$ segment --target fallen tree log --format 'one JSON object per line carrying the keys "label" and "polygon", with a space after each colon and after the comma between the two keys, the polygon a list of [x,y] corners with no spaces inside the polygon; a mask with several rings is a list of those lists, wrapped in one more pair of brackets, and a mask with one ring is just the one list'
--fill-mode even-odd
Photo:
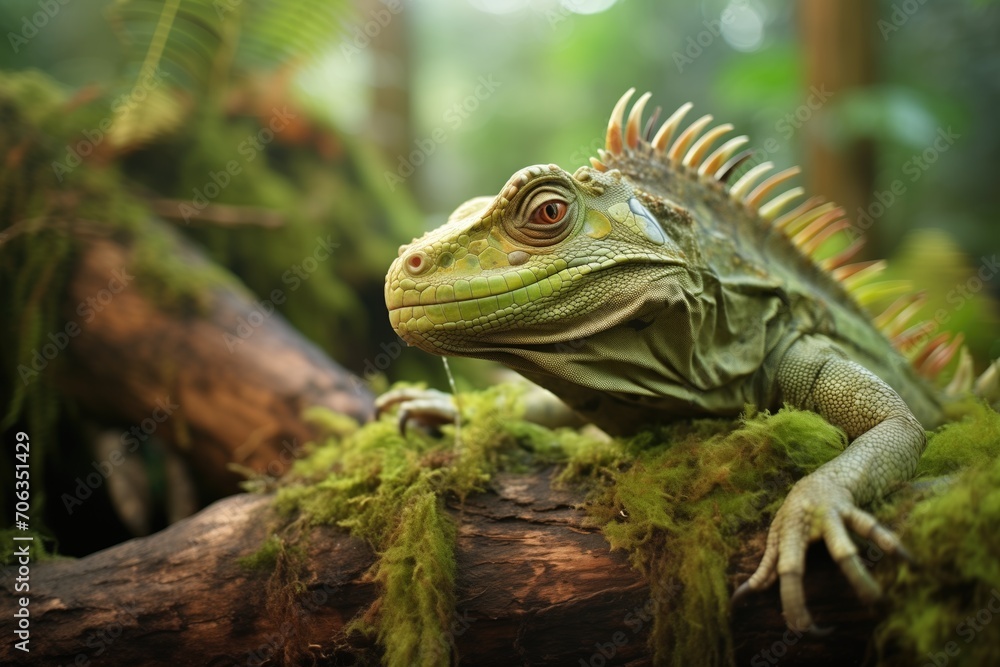
{"label": "fallen tree log", "polygon": [[[21,653],[9,640],[0,645],[0,662],[7,664],[195,665],[378,664],[378,649],[359,637],[345,634],[345,624],[374,600],[377,590],[366,574],[375,557],[365,544],[333,528],[315,528],[307,538],[305,563],[297,576],[305,591],[293,599],[283,599],[273,584],[276,573],[247,567],[237,561],[257,550],[265,540],[270,514],[268,496],[239,495],[219,501],[200,513],[153,536],[136,539],[78,560],[32,564],[30,576],[30,653]],[[548,474],[516,475],[503,473],[494,480],[493,490],[449,507],[458,525],[456,618],[440,645],[454,644],[457,658],[466,665],[651,665],[646,637],[659,601],[650,599],[648,585],[619,552],[611,553],[601,533],[585,525],[580,495],[551,488]],[[875,616],[862,608],[822,550],[811,553],[807,579],[808,598],[820,624],[837,627],[832,637],[799,636],[785,630],[776,589],[748,598],[731,616],[737,664],[857,664],[863,660]],[[731,585],[747,577],[761,555],[764,534],[756,529],[746,536],[746,547],[730,564]],[[14,594],[14,568],[6,569],[0,615],[9,626],[20,594]]]}
{"label": "fallen tree log", "polygon": [[[60,375],[61,388],[93,413],[134,424],[140,437],[154,433],[175,445],[214,494],[234,493],[241,478],[228,468],[231,463],[279,477],[292,461],[294,450],[315,435],[301,417],[304,410],[318,405],[366,422],[373,412],[373,397],[363,382],[333,361],[286,322],[278,312],[235,285],[216,280],[203,288],[203,306],[167,309],[142,289],[143,266],[137,264],[135,249],[106,235],[81,240],[80,256],[67,301],[67,321],[79,321],[78,332],[69,345],[71,360]],[[202,254],[160,222],[149,221],[167,241],[162,251],[175,257],[178,272],[203,270],[209,263]]]}

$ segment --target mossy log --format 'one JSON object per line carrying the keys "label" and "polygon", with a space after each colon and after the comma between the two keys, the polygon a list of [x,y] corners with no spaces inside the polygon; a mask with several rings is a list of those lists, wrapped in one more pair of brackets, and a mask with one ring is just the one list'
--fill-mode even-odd
{"label": "mossy log", "polygon": [[[375,556],[364,543],[332,527],[314,528],[302,543],[304,555],[294,576],[272,567],[251,567],[239,560],[258,551],[266,537],[272,515],[269,496],[239,495],[221,501],[156,535],[131,541],[81,559],[32,565],[31,577],[31,652],[21,654],[10,641],[0,645],[0,663],[29,665],[74,664],[131,665],[378,664],[378,648],[358,635],[345,635],[345,624],[374,601],[377,590],[367,574]],[[549,472],[524,475],[501,473],[493,481],[493,491],[448,504],[457,525],[457,613],[448,636],[442,637],[442,650],[453,642],[456,658],[464,665],[651,665],[646,640],[650,616],[661,602],[650,599],[648,584],[628,563],[624,552],[611,552],[601,532],[586,525],[579,494],[551,488]],[[809,601],[821,624],[836,627],[831,637],[798,636],[785,630],[776,590],[752,596],[732,614],[737,664],[861,664],[875,617],[860,606],[820,548],[811,553],[807,581]],[[729,566],[731,584],[747,576],[761,555],[764,533],[754,528],[745,537],[745,547]],[[0,617],[11,619],[14,610],[13,575],[8,572],[0,602]],[[291,581],[301,582],[298,596],[288,596]]]}
{"label": "mossy log", "polygon": [[[301,418],[304,410],[318,405],[366,422],[373,412],[373,397],[362,381],[338,365],[285,321],[273,305],[264,304],[159,221],[149,221],[161,244],[155,253],[167,259],[150,279],[148,246],[142,256],[136,246],[103,236],[82,240],[66,308],[67,321],[79,322],[78,332],[69,344],[70,358],[59,376],[62,388],[94,414],[107,416],[133,424],[140,439],[151,432],[177,446],[210,489],[219,494],[234,492],[241,477],[228,469],[231,462],[276,477],[286,470],[295,449],[316,435]],[[171,280],[186,287],[170,287]]]}

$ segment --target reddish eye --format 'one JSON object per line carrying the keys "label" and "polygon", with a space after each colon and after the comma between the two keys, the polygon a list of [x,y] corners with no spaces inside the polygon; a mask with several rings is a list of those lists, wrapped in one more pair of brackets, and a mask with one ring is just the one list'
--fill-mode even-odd
{"label": "reddish eye", "polygon": [[566,203],[558,200],[550,200],[537,208],[533,216],[536,223],[548,225],[555,224],[561,221],[565,216],[568,208]]}
{"label": "reddish eye", "polygon": [[544,181],[527,195],[526,200],[515,203],[513,214],[504,218],[504,225],[515,242],[537,247],[547,246],[560,242],[572,233],[580,217],[581,210],[576,203],[577,195],[571,184],[561,182],[554,176]]}

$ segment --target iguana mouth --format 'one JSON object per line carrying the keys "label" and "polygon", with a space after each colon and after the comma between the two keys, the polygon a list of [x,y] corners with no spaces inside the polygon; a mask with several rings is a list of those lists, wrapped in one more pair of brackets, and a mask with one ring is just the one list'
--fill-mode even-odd
{"label": "iguana mouth", "polygon": [[386,297],[390,322],[397,334],[411,344],[427,349],[425,338],[433,333],[433,352],[445,348],[444,338],[467,331],[472,335],[481,335],[488,331],[506,328],[525,311],[534,311],[552,301],[547,297],[561,293],[583,281],[587,275],[599,272],[603,273],[640,263],[664,262],[662,258],[640,253],[606,258],[581,258],[569,265],[562,261],[552,265],[563,267],[550,274],[525,269],[507,274],[499,274],[492,278],[521,277],[511,281],[515,286],[505,291],[478,296],[471,292],[489,282],[480,276],[481,282],[466,281],[470,286],[444,285],[447,300],[440,300],[441,285],[433,294],[433,301],[420,290],[431,286],[415,283],[406,290],[402,279],[398,288],[387,292]]}
{"label": "iguana mouth", "polygon": [[396,290],[387,291],[386,297],[391,323],[401,334],[406,330],[425,331],[438,327],[446,331],[473,325],[491,329],[523,309],[566,288],[575,280],[579,280],[596,269],[590,266],[569,267],[562,261],[563,268],[550,274],[537,270],[523,269],[493,276],[489,279],[481,276],[468,280],[460,279],[451,284],[434,285],[415,283],[411,288],[404,279]]}
{"label": "iguana mouth", "polygon": [[[452,304],[481,303],[490,306],[492,300],[497,300],[497,310],[513,305],[525,306],[554,293],[594,272],[636,263],[664,263],[664,258],[642,253],[616,255],[612,258],[602,257],[577,258],[569,262],[557,259],[552,265],[553,271],[525,268],[487,277],[481,276],[470,279],[457,279],[453,283],[436,285],[407,278],[401,279],[395,289],[386,289],[386,305],[390,312],[410,307],[447,306]],[[442,320],[442,324],[447,321],[463,320],[468,319],[461,316],[455,319]]]}

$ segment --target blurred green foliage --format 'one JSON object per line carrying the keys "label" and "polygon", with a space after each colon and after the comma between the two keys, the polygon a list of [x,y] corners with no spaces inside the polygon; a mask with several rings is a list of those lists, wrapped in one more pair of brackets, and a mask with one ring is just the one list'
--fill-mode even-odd
{"label": "blurred green foliage", "polygon": [[[71,87],[98,84],[109,98],[134,86],[141,67],[155,61],[166,80],[160,115],[149,112],[134,118],[135,132],[173,129],[154,146],[128,159],[145,186],[162,196],[188,197],[239,143],[258,109],[233,110],[235,92],[269,101],[292,101],[352,155],[351,176],[388,211],[388,224],[359,225],[369,212],[331,179],[329,159],[303,158],[302,147],[271,146],[266,157],[220,196],[219,203],[264,207],[298,221],[288,235],[257,229],[207,229],[194,234],[256,290],[264,295],[316,239],[300,227],[318,211],[352,239],[332,269],[341,279],[321,278],[293,298],[285,310],[294,323],[343,358],[332,330],[315,325],[316,312],[329,312],[338,329],[391,342],[375,289],[395,246],[440,223],[455,206],[471,196],[496,193],[513,171],[531,163],[556,162],[572,170],[598,149],[611,105],[628,86],[651,90],[667,114],[685,101],[750,135],[752,147],[777,139],[777,152],[769,156],[779,167],[802,161],[802,141],[811,135],[839,149],[859,140],[872,140],[877,161],[874,196],[902,178],[908,189],[870,228],[869,253],[892,256],[914,228],[941,228],[970,256],[1000,248],[994,219],[1000,206],[989,167],[1000,145],[1000,132],[993,120],[1000,96],[997,4],[984,2],[924,3],[908,14],[890,0],[877,2],[868,29],[876,51],[875,85],[835,96],[801,127],[783,121],[808,98],[797,5],[776,0],[631,1],[597,0],[473,0],[445,3],[230,0],[116,0],[62,5],[28,41],[0,50],[0,69],[38,67]],[[19,35],[41,6],[33,0],[17,0],[0,6],[0,22]],[[932,145],[939,128],[950,128],[959,138],[924,169],[915,170],[912,160]],[[441,374],[407,350],[387,372],[394,379],[416,370],[443,382]],[[399,88],[408,102],[396,119],[379,106],[379,95]],[[982,335],[974,351],[984,357],[998,344]],[[995,330],[996,310],[984,305],[984,329]],[[406,193],[413,193],[427,216],[420,223]],[[980,298],[1000,293],[998,281],[989,281]],[[409,163],[414,174],[392,182]]]}
{"label": "blurred green foliage", "polygon": [[[278,288],[288,299],[276,309],[332,356],[378,387],[388,377],[446,386],[438,360],[401,346],[388,325],[381,290],[385,272],[399,245],[442,223],[449,212],[472,196],[496,193],[514,171],[529,164],[555,162],[572,171],[600,148],[611,105],[629,86],[651,91],[666,114],[689,99],[698,114],[708,113],[750,135],[753,148],[775,141],[769,158],[779,167],[803,161],[810,138],[838,150],[868,140],[876,160],[872,201],[900,181],[904,190],[870,225],[869,258],[888,255],[893,278],[905,277],[928,294],[927,314],[946,309],[948,327],[964,331],[978,363],[1000,356],[997,273],[985,270],[1000,249],[999,202],[992,162],[1000,152],[996,110],[1000,105],[1000,7],[997,2],[909,3],[878,0],[864,29],[875,45],[874,85],[835,95],[802,123],[787,121],[810,97],[804,64],[811,45],[800,38],[800,4],[769,0],[469,0],[446,3],[393,0],[11,0],[0,5],[5,45],[0,48],[0,74],[37,70],[60,91],[58,108],[21,85],[14,94],[22,116],[9,115],[0,135],[7,153],[3,177],[4,227],[21,221],[66,213],[73,199],[50,196],[68,189],[55,166],[108,120],[112,125],[72,177],[86,183],[92,170],[114,207],[85,195],[77,203],[90,219],[167,217],[263,299]],[[60,321],[55,306],[70,272],[65,265],[47,271],[39,253],[32,258],[8,243],[4,249],[5,343],[14,362]],[[238,218],[234,226],[181,215],[234,159],[240,169],[210,201]],[[486,363],[462,360],[454,365],[462,387],[487,385]],[[294,122],[250,153],[241,149],[287,109]],[[337,252],[305,277],[298,273],[320,242],[328,238]],[[73,252],[43,233],[37,237],[68,263]],[[54,421],[52,409],[40,404],[27,408],[36,422]],[[9,423],[20,410],[23,396],[2,402]],[[942,149],[933,147],[943,131],[955,138]],[[278,226],[261,226],[257,219],[279,220]]]}

